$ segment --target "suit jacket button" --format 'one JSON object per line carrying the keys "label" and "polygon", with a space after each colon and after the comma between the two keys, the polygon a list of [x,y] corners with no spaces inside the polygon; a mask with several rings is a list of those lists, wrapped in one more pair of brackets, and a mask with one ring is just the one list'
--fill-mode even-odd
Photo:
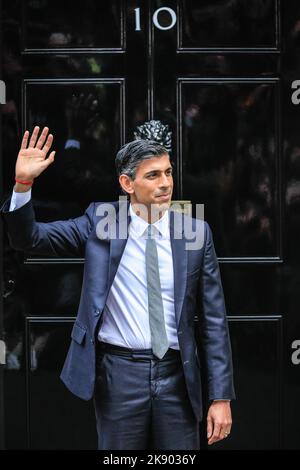
{"label": "suit jacket button", "polygon": [[94,316],[98,316],[100,314],[100,310],[99,309],[95,309],[94,312]]}
{"label": "suit jacket button", "polygon": [[90,340],[93,345],[94,343],[94,339],[92,337],[91,340]]}

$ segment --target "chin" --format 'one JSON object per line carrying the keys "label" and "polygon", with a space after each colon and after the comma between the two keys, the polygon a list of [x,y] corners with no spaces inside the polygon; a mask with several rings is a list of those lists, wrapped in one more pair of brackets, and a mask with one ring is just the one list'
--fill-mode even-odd
{"label": "chin", "polygon": [[171,202],[170,198],[168,201],[157,202],[157,201],[152,205],[158,210],[167,210],[170,206]]}

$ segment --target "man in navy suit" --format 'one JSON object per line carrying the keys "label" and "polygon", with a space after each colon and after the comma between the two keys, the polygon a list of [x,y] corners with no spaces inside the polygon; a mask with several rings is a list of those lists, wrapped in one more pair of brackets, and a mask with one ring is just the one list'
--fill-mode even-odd
{"label": "man in navy suit", "polygon": [[[116,167],[120,185],[127,199],[110,203],[92,202],[80,218],[44,223],[37,223],[31,201],[31,188],[34,181],[54,160],[54,151],[47,157],[54,139],[46,126],[40,134],[37,126],[31,136],[25,132],[16,164],[16,182],[12,196],[2,206],[1,211],[7,225],[10,244],[15,249],[53,257],[80,256],[85,257],[84,275],[78,314],[71,333],[72,340],[60,378],[72,393],[85,400],[93,399],[96,413],[99,449],[199,449],[199,422],[203,419],[202,384],[203,380],[208,396],[207,431],[208,445],[229,436],[232,422],[230,400],[235,398],[233,380],[231,349],[221,280],[211,232],[207,223],[170,209],[173,186],[172,167],[167,150],[156,142],[136,139],[122,147],[116,156]],[[195,322],[196,313],[199,321]]]}

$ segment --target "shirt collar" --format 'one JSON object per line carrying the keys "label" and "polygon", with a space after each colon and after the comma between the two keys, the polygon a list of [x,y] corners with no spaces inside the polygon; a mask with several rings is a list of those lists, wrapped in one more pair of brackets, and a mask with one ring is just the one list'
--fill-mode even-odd
{"label": "shirt collar", "polygon": [[[136,214],[133,209],[130,203],[129,210],[131,221],[130,228],[136,236],[141,237],[147,235],[147,229],[149,224],[141,217]],[[166,210],[162,217],[154,223],[152,224],[163,238],[170,238],[169,219],[169,210]]]}

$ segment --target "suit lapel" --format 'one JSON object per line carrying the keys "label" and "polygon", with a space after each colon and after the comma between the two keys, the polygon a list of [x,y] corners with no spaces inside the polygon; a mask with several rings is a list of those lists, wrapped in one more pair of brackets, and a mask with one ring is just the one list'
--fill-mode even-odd
{"label": "suit lapel", "polygon": [[[109,267],[108,286],[109,290],[111,286],[115,276],[122,256],[127,242],[128,236],[128,229],[130,221],[130,217],[128,212],[129,206],[128,202],[125,201],[118,204],[118,208],[116,214],[116,236],[110,238],[110,252]],[[121,233],[123,238],[120,238]]]}
{"label": "suit lapel", "polygon": [[185,246],[186,241],[183,232],[183,228],[179,230],[175,228],[182,225],[179,221],[178,225],[175,223],[176,219],[181,219],[181,223],[183,220],[182,215],[174,211],[170,210],[170,237],[172,252],[174,279],[174,304],[177,327],[179,327],[180,318],[186,289],[187,271],[187,253]]}

